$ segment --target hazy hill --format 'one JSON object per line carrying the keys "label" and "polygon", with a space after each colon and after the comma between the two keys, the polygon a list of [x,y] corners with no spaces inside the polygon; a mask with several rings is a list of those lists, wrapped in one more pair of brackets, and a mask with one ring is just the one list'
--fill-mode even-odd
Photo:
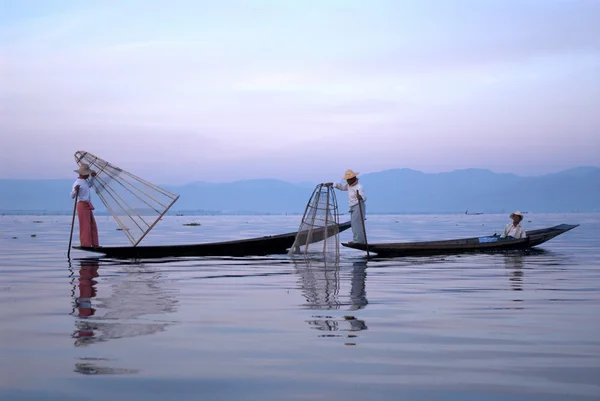
{"label": "hazy hill", "polygon": [[476,169],[456,170],[450,173],[428,174],[410,170],[392,170],[380,173],[368,174],[363,177],[362,182],[373,194],[369,200],[371,210],[381,212],[392,212],[401,210],[407,212],[457,212],[469,210],[471,212],[504,212],[519,209],[523,211],[547,212],[600,211],[600,168],[590,167],[580,167],[557,173],[534,177],[522,177],[512,174],[497,174],[487,170]]}
{"label": "hazy hill", "polygon": [[[408,169],[397,169],[360,175],[368,197],[368,212],[373,213],[448,213],[481,212],[487,213],[512,211],[518,209],[531,212],[569,212],[600,211],[600,167],[580,167],[557,173],[534,177],[523,177],[512,174],[498,174],[488,170],[468,169],[436,174],[430,174]],[[316,183],[291,183],[270,179],[219,183],[195,182],[180,186],[160,185],[181,195],[171,213],[197,211],[232,213],[248,212],[261,213],[302,213]],[[73,206],[69,193],[73,180],[0,180],[0,212],[22,211],[71,212]],[[347,212],[347,193],[337,191],[340,212]],[[106,211],[95,195],[97,212]]]}

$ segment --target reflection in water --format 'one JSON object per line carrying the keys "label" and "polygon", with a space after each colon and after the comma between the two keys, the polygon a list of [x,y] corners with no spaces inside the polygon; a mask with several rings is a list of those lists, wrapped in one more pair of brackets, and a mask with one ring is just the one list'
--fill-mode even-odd
{"label": "reflection in water", "polygon": [[74,371],[77,373],[89,375],[106,374],[126,374],[137,373],[140,371],[136,369],[128,369],[109,367],[101,366],[95,361],[105,361],[108,359],[100,358],[79,358],[80,362],[75,363],[75,367]]}
{"label": "reflection in water", "polygon": [[[542,249],[533,248],[525,251],[509,252],[503,254],[503,259],[505,267],[509,273],[509,279],[511,290],[515,291],[514,296],[522,294],[518,292],[524,291],[524,281],[525,274],[524,264],[529,269],[535,269],[538,267],[546,271],[553,270],[559,271],[567,269],[573,262],[572,257],[567,254],[562,254]],[[522,295],[512,300],[515,302],[523,302]],[[556,287],[551,287],[550,290],[556,290]],[[524,309],[522,306],[514,309]]]}
{"label": "reflection in water", "polygon": [[[175,311],[177,302],[171,292],[162,287],[163,282],[159,274],[150,274],[136,266],[129,269],[124,276],[111,276],[112,286],[112,294],[106,294],[102,297],[97,297],[97,287],[99,276],[99,259],[84,259],[79,262],[79,272],[72,270],[73,284],[72,294],[73,302],[72,315],[76,316],[75,325],[75,330],[72,335],[75,340],[74,346],[79,347],[88,346],[92,344],[116,339],[154,334],[165,330],[171,323],[136,323],[130,322],[142,316],[154,314],[161,315]],[[125,369],[118,369],[99,366],[89,361],[76,363],[75,371],[82,374],[131,373],[135,371]]]}
{"label": "reflection in water", "polygon": [[517,253],[513,254],[506,254],[504,257],[505,267],[510,270],[510,276],[511,286],[513,290],[518,291],[522,291],[523,267],[523,259],[524,255],[521,253]]}
{"label": "reflection in water", "polygon": [[[93,306],[92,299],[96,297],[96,288],[99,265],[97,260],[82,260],[80,263],[79,276],[76,280],[72,290],[73,304],[73,308],[72,313],[81,318],[87,318],[95,315],[96,310]],[[92,328],[83,324],[76,323],[77,330],[73,333],[73,337],[77,339],[75,345],[85,344],[86,341],[94,337],[94,332]]]}
{"label": "reflection in water", "polygon": [[339,309],[341,305],[338,298],[340,289],[340,278],[339,280],[340,269],[339,262],[326,262],[328,261],[319,262],[304,260],[304,263],[294,260],[297,270],[300,275],[302,284],[301,285],[302,291],[306,300],[306,304],[312,309]]}
{"label": "reflection in water", "polygon": [[365,308],[368,303],[366,296],[366,271],[367,265],[365,260],[360,262],[353,262],[353,269],[351,279],[351,287],[350,294],[352,305],[350,309],[352,310],[356,310]]}
{"label": "reflection in water", "polygon": [[[504,257],[505,268],[509,270],[509,280],[513,291],[523,291],[523,260],[524,254],[520,252],[517,253],[513,253],[505,254]],[[522,297],[516,297],[512,302],[523,302]],[[513,309],[524,309],[523,305]]]}
{"label": "reflection in water", "polygon": [[[350,311],[357,311],[365,308],[368,303],[366,295],[366,261],[357,262],[353,263],[350,278],[349,296],[344,301],[345,296],[341,295],[343,282],[341,278],[339,259],[332,261],[317,261],[305,259],[299,260],[293,259],[300,278],[300,285],[308,308],[322,310],[333,310],[346,309]],[[343,337],[339,335],[330,333],[341,331],[357,332],[368,329],[365,322],[352,315],[348,315],[336,320],[333,315],[314,315],[314,319],[307,321],[313,329],[328,332],[320,337]],[[346,337],[353,338],[357,336],[349,333]],[[356,345],[353,343],[345,343],[349,345]]]}

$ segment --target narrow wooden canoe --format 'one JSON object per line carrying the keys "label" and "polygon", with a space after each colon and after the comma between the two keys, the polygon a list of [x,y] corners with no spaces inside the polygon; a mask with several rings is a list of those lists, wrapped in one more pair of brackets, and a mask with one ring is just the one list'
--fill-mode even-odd
{"label": "narrow wooden canoe", "polygon": [[[261,256],[279,254],[285,254],[295,241],[297,232],[230,241],[208,243],[175,245],[112,247],[101,247],[100,248],[73,246],[73,249],[103,254],[107,257],[119,259],[145,259],[171,257],[196,256],[230,256],[234,257],[247,256]],[[313,232],[311,243],[322,241],[326,234],[329,238],[336,233],[331,229],[327,233],[321,229]],[[338,225],[338,232],[346,231],[352,225],[349,221]]]}
{"label": "narrow wooden canoe", "polygon": [[[380,257],[410,256],[444,254],[479,252],[492,252],[510,250],[527,249],[541,244],[553,238],[579,226],[575,225],[561,224],[553,227],[542,229],[527,231],[527,238],[523,239],[503,239],[498,236],[488,236],[449,240],[435,241],[400,243],[380,243],[368,244],[369,253],[375,253]],[[367,247],[365,244],[342,243],[343,246],[355,249],[366,251]]]}

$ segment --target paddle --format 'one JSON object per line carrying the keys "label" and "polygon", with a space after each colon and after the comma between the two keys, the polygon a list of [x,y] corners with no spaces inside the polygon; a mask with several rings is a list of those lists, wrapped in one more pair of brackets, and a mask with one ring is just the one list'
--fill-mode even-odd
{"label": "paddle", "polygon": [[367,258],[369,258],[369,253],[367,237],[365,225],[364,221],[364,217],[362,207],[362,198],[359,193],[357,193],[359,209],[360,213],[361,221],[365,238],[365,243],[367,255]]}
{"label": "paddle", "polygon": [[72,221],[70,235],[68,250],[67,257],[70,258],[70,253],[72,240],[72,236],[73,232],[74,224],[76,209],[78,200],[78,196],[79,188],[76,189],[76,194],[74,204],[74,208],[72,217]]}

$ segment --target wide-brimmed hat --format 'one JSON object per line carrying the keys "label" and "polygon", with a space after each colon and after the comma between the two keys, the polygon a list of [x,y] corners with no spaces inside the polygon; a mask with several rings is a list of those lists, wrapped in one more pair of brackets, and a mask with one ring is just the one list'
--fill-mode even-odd
{"label": "wide-brimmed hat", "polygon": [[343,179],[347,180],[353,178],[354,178],[360,173],[358,172],[353,172],[355,171],[348,169],[350,170],[346,170],[345,174],[343,178]]}
{"label": "wide-brimmed hat", "polygon": [[90,175],[92,172],[92,170],[90,169],[88,164],[81,164],[79,167],[79,169],[73,171],[81,175]]}
{"label": "wide-brimmed hat", "polygon": [[523,218],[523,216],[521,212],[519,211],[517,211],[512,213],[509,215],[509,219],[510,217],[511,219],[515,216],[519,216],[522,220]]}

